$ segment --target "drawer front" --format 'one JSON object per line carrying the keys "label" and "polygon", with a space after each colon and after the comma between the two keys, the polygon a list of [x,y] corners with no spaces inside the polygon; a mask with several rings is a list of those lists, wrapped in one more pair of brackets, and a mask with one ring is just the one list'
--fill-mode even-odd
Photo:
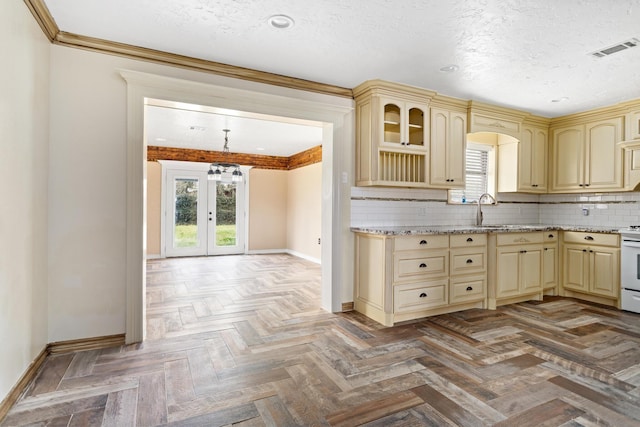
{"label": "drawer front", "polygon": [[446,305],[448,301],[447,294],[447,279],[441,279],[443,280],[426,283],[421,283],[408,285],[398,285],[394,286],[394,312],[397,313],[417,311]]}
{"label": "drawer front", "polygon": [[453,248],[474,247],[481,246],[485,246],[487,243],[487,234],[454,234],[450,236],[450,247]]}
{"label": "drawer front", "polygon": [[416,236],[409,236],[395,237],[394,242],[394,250],[397,251],[411,250],[430,249],[434,249],[449,248],[449,235],[418,235]]}
{"label": "drawer front", "polygon": [[457,275],[478,272],[482,272],[486,270],[486,254],[484,251],[480,252],[459,251],[452,250],[450,256],[450,266],[451,275]]}
{"label": "drawer front", "polygon": [[558,240],[558,231],[546,231],[544,232],[543,233],[543,238],[545,243],[549,242],[550,243],[559,241]]}
{"label": "drawer front", "polygon": [[617,247],[619,246],[619,234],[601,233],[575,232],[567,231],[563,235],[563,240],[568,243],[576,243],[590,245],[597,245]]}
{"label": "drawer front", "polygon": [[444,275],[448,275],[448,251],[428,253],[426,255],[423,251],[419,251],[412,254],[404,253],[401,255],[394,255],[394,281],[403,281]]}
{"label": "drawer front", "polygon": [[501,233],[497,235],[497,246],[512,245],[518,245],[536,243],[543,243],[543,232],[517,232],[515,233]]}
{"label": "drawer front", "polygon": [[465,302],[484,299],[485,296],[486,280],[485,276],[471,276],[473,277],[452,279],[450,286],[450,303]]}

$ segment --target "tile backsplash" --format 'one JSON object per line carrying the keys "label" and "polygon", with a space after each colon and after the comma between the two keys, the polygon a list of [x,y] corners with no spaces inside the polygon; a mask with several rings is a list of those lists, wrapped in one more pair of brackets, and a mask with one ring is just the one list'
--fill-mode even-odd
{"label": "tile backsplash", "polygon": [[[483,205],[484,225],[524,224],[574,225],[624,227],[634,224],[640,224],[640,192],[617,193],[565,194],[538,195],[507,193],[498,193],[498,205]],[[477,205],[447,205],[447,190],[356,187],[352,187],[351,192],[351,227],[372,226],[466,225],[475,225]]]}

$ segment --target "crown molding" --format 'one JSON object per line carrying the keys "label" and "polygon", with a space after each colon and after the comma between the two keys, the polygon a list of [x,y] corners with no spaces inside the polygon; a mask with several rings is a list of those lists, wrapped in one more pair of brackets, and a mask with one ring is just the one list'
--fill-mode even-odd
{"label": "crown molding", "polygon": [[54,44],[108,54],[116,55],[134,59],[168,65],[250,81],[294,89],[353,99],[353,93],[351,89],[277,74],[200,59],[111,41],[60,31],[43,0],[23,0],[49,40]]}
{"label": "crown molding", "polygon": [[49,11],[43,0],[24,0],[24,2],[31,12],[35,19],[50,42],[54,41],[56,36],[60,31],[55,21]]}

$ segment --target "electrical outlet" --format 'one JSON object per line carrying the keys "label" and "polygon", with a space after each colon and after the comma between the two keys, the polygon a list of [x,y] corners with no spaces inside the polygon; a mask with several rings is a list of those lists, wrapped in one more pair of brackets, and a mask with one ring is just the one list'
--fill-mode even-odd
{"label": "electrical outlet", "polygon": [[589,214],[589,209],[587,208],[582,208],[582,212],[583,216],[588,216]]}

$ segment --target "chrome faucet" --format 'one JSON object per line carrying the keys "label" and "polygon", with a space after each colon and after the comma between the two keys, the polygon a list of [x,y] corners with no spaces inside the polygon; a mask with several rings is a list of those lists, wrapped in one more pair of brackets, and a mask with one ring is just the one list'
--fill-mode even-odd
{"label": "chrome faucet", "polygon": [[483,219],[483,215],[482,208],[481,209],[483,199],[486,198],[490,199],[490,200],[492,204],[496,204],[497,202],[495,198],[490,194],[488,193],[483,193],[478,199],[477,203],[476,222],[476,226],[482,226]]}

